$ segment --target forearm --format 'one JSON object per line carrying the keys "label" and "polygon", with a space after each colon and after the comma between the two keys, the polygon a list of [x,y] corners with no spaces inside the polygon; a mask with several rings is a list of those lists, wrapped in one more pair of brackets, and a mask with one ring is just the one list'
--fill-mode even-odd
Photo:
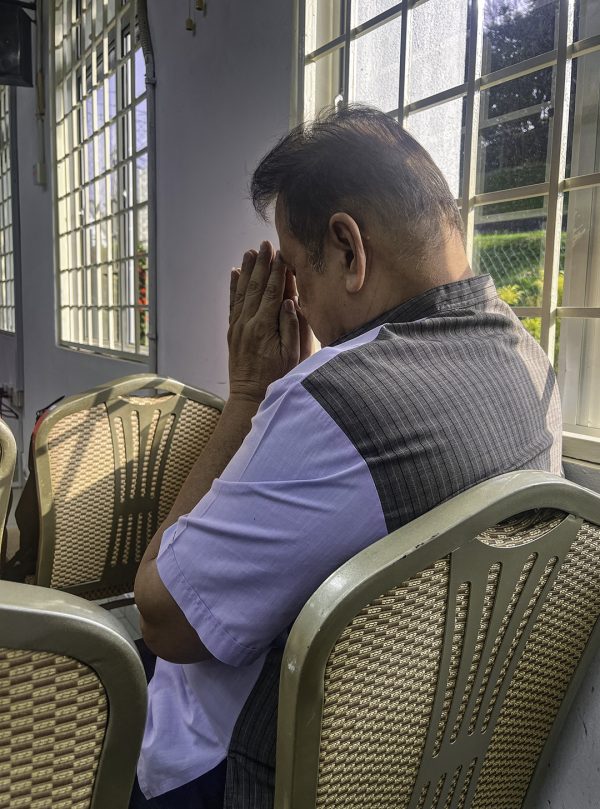
{"label": "forearm", "polygon": [[270,384],[283,376],[299,363],[301,348],[299,320],[291,296],[293,290],[286,296],[287,271],[280,257],[274,261],[272,246],[265,241],[259,253],[248,251],[244,256],[241,270],[232,271],[230,294],[230,321],[228,334],[231,395],[212,436],[187,478],[169,514],[152,539],[141,561],[135,581],[135,599],[140,612],[142,633],[147,644],[159,656],[174,662],[191,662],[210,658],[210,653],[161,579],[156,561],[164,531],[183,515],[190,513],[207,492],[238,450],[251,427],[251,421]]}

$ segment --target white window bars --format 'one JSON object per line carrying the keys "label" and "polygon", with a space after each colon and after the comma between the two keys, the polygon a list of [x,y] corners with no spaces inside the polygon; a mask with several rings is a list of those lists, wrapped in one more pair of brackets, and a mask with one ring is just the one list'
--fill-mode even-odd
{"label": "white window bars", "polygon": [[6,86],[0,86],[0,331],[15,333],[15,302],[13,236],[12,194],[10,124],[10,88]]}
{"label": "white window bars", "polygon": [[372,104],[397,117],[425,146],[442,169],[460,205],[466,225],[468,254],[475,271],[491,273],[501,294],[543,346],[559,374],[565,424],[565,454],[600,462],[600,93],[600,3],[596,0],[361,0],[298,0],[299,61],[295,116],[299,120],[310,118],[324,105],[358,102]]}
{"label": "white window bars", "polygon": [[140,44],[133,0],[55,0],[54,15],[53,82],[54,91],[56,266],[59,341],[65,346],[93,348],[102,352],[142,360],[149,354],[148,245],[148,117],[144,57]]}

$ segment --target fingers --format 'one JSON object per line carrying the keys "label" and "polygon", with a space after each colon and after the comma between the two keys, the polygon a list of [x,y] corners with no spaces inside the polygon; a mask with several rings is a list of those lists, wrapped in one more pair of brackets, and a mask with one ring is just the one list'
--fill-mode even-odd
{"label": "fingers", "polygon": [[[273,248],[270,242],[264,241],[261,245],[258,254],[255,258],[253,267],[250,272],[245,273],[243,267],[240,282],[245,281],[241,290],[244,296],[242,311],[244,318],[249,319],[257,312],[261,304],[271,272],[271,266],[273,259]],[[238,283],[238,295],[240,291]]]}
{"label": "fingers", "polygon": [[298,320],[299,330],[299,336],[300,352],[299,361],[302,362],[313,354],[314,350],[314,338],[313,333],[303,313],[298,308],[296,302],[296,315]]}
{"label": "fingers", "polygon": [[297,301],[298,295],[296,284],[296,280],[294,275],[287,267],[286,269],[284,299],[289,299]]}
{"label": "fingers", "polygon": [[286,299],[280,304],[279,325],[279,331],[282,351],[286,356],[291,367],[295,367],[298,363],[300,359],[300,341],[299,324],[294,302],[290,299]]}
{"label": "fingers", "polygon": [[286,268],[278,252],[271,265],[268,280],[263,290],[259,307],[257,311],[258,316],[267,320],[273,319],[275,323],[284,299],[284,293],[286,278]]}
{"label": "fingers", "polygon": [[[232,297],[230,297],[230,322],[235,321],[241,312],[244,302],[246,289],[248,285],[258,254],[256,250],[252,249],[243,254],[242,265],[239,272],[239,276],[236,282],[236,287]],[[233,284],[230,285],[230,292]]]}
{"label": "fingers", "polygon": [[241,270],[238,268],[234,268],[231,270],[230,285],[230,296],[229,317],[231,323],[231,321],[236,298],[236,293]]}

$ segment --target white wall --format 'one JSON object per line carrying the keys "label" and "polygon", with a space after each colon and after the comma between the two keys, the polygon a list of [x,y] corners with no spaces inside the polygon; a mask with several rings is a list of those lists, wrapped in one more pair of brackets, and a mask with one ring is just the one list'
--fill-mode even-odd
{"label": "white wall", "polygon": [[[257,4],[233,0],[209,1],[207,17],[199,16],[195,37],[185,30],[188,2],[149,0],[149,13],[156,63],[157,135],[158,371],[225,396],[227,392],[227,356],[226,341],[227,295],[230,268],[239,263],[242,252],[275,232],[260,222],[246,198],[248,178],[258,159],[289,126],[292,49],[292,0],[263,0]],[[53,255],[52,192],[33,184],[33,166],[37,162],[34,89],[19,88],[17,95],[20,199],[21,205],[24,340],[25,436],[31,432],[35,411],[61,395],[80,391],[112,378],[144,370],[145,365],[57,347],[55,331]],[[13,382],[15,365],[11,338],[0,335],[0,384]]]}
{"label": "white wall", "polygon": [[259,158],[289,127],[292,50],[292,0],[261,0],[260,4],[237,0],[209,1],[207,17],[199,17],[195,37],[184,29],[188,3],[149,0],[149,14],[157,67],[157,116],[158,356],[158,371],[222,395],[227,393],[227,358],[226,333],[230,267],[239,265],[243,251],[275,233],[259,221],[247,197],[248,179]]}

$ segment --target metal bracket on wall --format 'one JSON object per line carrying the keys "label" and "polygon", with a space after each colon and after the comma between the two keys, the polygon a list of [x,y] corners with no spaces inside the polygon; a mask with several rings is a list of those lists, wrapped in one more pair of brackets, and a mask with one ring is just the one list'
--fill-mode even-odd
{"label": "metal bracket on wall", "polygon": [[[188,14],[188,16],[185,22],[185,29],[195,35],[196,27],[196,13],[192,18],[191,5],[191,0],[190,0]],[[207,13],[207,4],[206,0],[195,0],[195,11],[200,11],[204,17]]]}

